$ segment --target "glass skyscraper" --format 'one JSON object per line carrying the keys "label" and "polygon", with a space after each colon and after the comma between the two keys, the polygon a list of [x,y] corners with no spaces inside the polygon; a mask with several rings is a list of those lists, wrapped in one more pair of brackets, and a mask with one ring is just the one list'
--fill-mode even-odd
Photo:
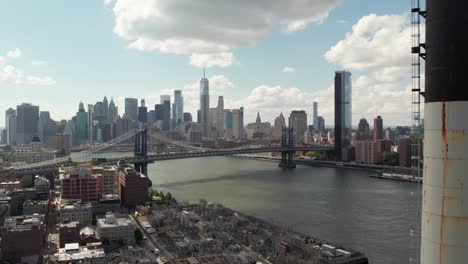
{"label": "glass skyscraper", "polygon": [[210,113],[209,94],[209,80],[204,76],[200,81],[200,115],[198,121],[199,122],[201,126],[202,136],[205,137],[209,137],[210,128],[209,111]]}
{"label": "glass skyscraper", "polygon": [[347,71],[336,71],[335,74],[335,156],[337,161],[343,161],[343,150],[351,145],[351,136],[352,112],[351,95],[352,97],[351,77],[351,73]]}
{"label": "glass skyscraper", "polygon": [[16,138],[18,145],[31,143],[33,137],[38,136],[39,108],[40,107],[29,104],[23,104],[17,106],[17,115]]}

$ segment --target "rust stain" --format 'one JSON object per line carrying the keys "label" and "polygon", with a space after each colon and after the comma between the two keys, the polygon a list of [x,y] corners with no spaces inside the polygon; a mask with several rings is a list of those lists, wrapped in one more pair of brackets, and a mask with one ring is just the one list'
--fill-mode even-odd
{"label": "rust stain", "polygon": [[447,137],[446,114],[446,104],[444,101],[442,104],[442,114],[441,118],[442,124],[442,132],[441,130],[442,138],[442,142],[445,147],[444,151],[443,166],[443,171],[442,192],[441,211],[440,215],[441,217],[440,238],[439,259],[439,263],[442,264],[443,262],[443,258],[445,250],[444,238],[445,216],[444,214],[445,210],[445,190],[446,180],[448,165],[448,148]]}

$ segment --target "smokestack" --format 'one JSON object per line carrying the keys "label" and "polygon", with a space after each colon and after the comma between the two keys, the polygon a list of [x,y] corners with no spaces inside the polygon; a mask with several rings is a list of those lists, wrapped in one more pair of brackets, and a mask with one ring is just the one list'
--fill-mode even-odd
{"label": "smokestack", "polygon": [[428,264],[442,263],[446,264],[465,263],[468,259],[468,115],[468,80],[467,76],[468,50],[468,1],[464,0],[427,0],[426,32],[426,64],[425,125],[424,173],[421,249],[421,263]]}

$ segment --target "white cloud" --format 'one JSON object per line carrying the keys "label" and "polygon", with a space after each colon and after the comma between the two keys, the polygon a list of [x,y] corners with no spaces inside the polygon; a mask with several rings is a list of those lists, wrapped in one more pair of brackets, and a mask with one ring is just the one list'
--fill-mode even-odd
{"label": "white cloud", "polygon": [[18,68],[13,65],[8,63],[7,59],[0,57],[0,84],[4,83],[7,84],[22,84],[31,85],[48,86],[56,84],[55,80],[48,76],[41,76],[29,75],[25,74],[23,70]]}
{"label": "white cloud", "polygon": [[240,1],[218,0],[194,1],[190,0],[116,0],[113,9],[115,16],[115,22],[114,33],[130,42],[129,47],[140,50],[156,50],[166,53],[189,55],[191,64],[200,67],[204,65],[225,67],[231,65],[235,61],[232,52],[233,48],[243,46],[251,46],[271,33],[277,25],[284,25],[288,33],[303,29],[309,24],[315,22],[320,23],[341,0],[293,0],[289,1],[273,0]]}
{"label": "white cloud", "polygon": [[39,60],[41,61],[33,61],[32,60],[31,65],[36,66],[41,66],[49,64],[47,63],[49,62],[45,61]]}
{"label": "white cloud", "polygon": [[104,0],[104,4],[108,6],[112,5],[114,2],[114,0]]}
{"label": "white cloud", "polygon": [[296,70],[294,67],[286,66],[285,66],[282,71],[285,73],[294,73]]}
{"label": "white cloud", "polygon": [[411,89],[409,80],[411,75],[411,59],[410,46],[411,27],[407,15],[381,15],[370,14],[361,18],[357,23],[352,26],[352,31],[346,34],[345,38],[332,47],[326,52],[325,57],[328,61],[350,70],[360,71],[361,75],[353,74],[353,99],[352,103],[354,119],[354,125],[361,116],[371,119],[376,115],[382,115],[386,124],[409,124],[411,109]]}
{"label": "white cloud", "polygon": [[406,66],[410,66],[411,56],[409,49],[411,42],[411,29],[409,21],[406,15],[387,15],[379,16],[374,14],[370,14],[361,18],[352,28],[352,32],[347,33],[344,39],[340,41],[326,52],[325,57],[328,61],[340,65],[345,68],[353,70],[370,70],[381,69],[385,67]]}
{"label": "white cloud", "polygon": [[8,51],[6,55],[6,56],[10,58],[18,58],[20,57],[22,53],[20,49],[18,48],[14,49],[16,50]]}

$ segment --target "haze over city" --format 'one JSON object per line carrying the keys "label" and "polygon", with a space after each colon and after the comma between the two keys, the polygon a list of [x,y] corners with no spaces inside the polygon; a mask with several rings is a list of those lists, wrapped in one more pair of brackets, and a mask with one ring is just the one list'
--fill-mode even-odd
{"label": "haze over city", "polygon": [[[183,91],[186,111],[195,115],[198,108],[198,81],[202,75],[202,67],[206,66],[212,96],[224,95],[226,108],[245,107],[246,122],[254,122],[257,112],[261,112],[263,120],[272,122],[280,112],[288,113],[292,110],[306,110],[310,117],[312,101],[319,101],[321,113],[330,125],[333,121],[333,71],[343,69],[350,70],[353,75],[353,126],[363,117],[371,119],[378,114],[384,116],[386,125],[406,125],[410,124],[409,53],[410,42],[407,36],[410,30],[408,1],[394,1],[390,3],[351,0],[347,1],[294,1],[286,3],[270,3],[260,10],[259,3],[230,3],[229,12],[222,11],[227,7],[215,2],[185,3],[178,5],[166,4],[156,5],[149,1],[95,1],[70,3],[15,1],[0,10],[0,32],[3,40],[0,49],[0,85],[8,93],[0,98],[0,105],[12,107],[24,102],[30,102],[50,112],[52,117],[57,120],[70,118],[76,111],[79,101],[91,104],[104,97],[113,98],[118,108],[123,109],[125,97],[145,98],[148,105],[154,105],[162,94],[171,94],[176,88]],[[216,106],[216,100],[211,100],[211,107]],[[5,124],[2,114],[0,124]],[[183,45],[189,40],[192,45]]]}

